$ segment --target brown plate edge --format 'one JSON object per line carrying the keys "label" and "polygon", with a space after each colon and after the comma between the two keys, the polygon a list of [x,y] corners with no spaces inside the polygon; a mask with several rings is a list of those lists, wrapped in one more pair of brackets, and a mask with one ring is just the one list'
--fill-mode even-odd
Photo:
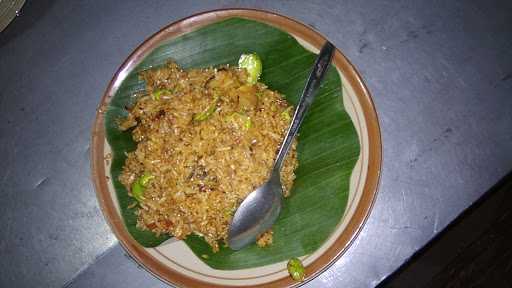
{"label": "brown plate edge", "polygon": [[[355,212],[345,229],[335,242],[317,259],[306,267],[307,280],[300,283],[295,282],[288,277],[257,285],[252,287],[297,287],[313,279],[329,268],[347,250],[359,233],[369,215],[377,194],[382,162],[382,149],[380,129],[378,118],[370,93],[356,69],[340,51],[337,49],[332,61],[343,73],[352,87],[360,103],[367,126],[369,141],[369,163],[368,172],[362,195]],[[269,24],[305,40],[319,50],[327,38],[308,26],[298,21],[274,12],[252,9],[234,9],[224,9],[202,12],[169,24],[143,42],[123,63],[110,82],[102,98],[99,110],[109,102],[118,85],[115,81],[123,71],[129,71],[147,54],[143,51],[149,51],[157,46],[161,40],[187,33],[209,24],[233,17],[241,17],[258,21]],[[103,112],[97,113],[92,132],[91,163],[91,174],[100,207],[109,225],[121,244],[129,254],[154,275],[164,281],[176,285],[188,287],[224,287],[188,277],[162,264],[133,239],[125,228],[124,223],[109,196],[104,163],[104,148],[105,134]]]}

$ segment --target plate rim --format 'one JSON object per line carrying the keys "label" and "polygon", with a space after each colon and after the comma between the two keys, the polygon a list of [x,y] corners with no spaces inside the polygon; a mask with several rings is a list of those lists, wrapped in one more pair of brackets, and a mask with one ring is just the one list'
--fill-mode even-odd
{"label": "plate rim", "polygon": [[[102,109],[110,100],[122,81],[118,81],[122,73],[132,69],[145,55],[145,52],[158,46],[161,40],[175,38],[203,27],[229,18],[238,17],[260,22],[277,28],[287,33],[297,35],[319,50],[327,38],[313,28],[295,19],[267,10],[244,8],[227,8],[206,11],[172,22],[147,38],[139,45],[133,51],[120,66],[110,81],[101,99],[92,128],[91,147],[91,175],[100,208],[106,221],[124,249],[141,265],[148,271],[161,280],[174,285],[189,287],[225,287],[189,277],[164,265],[152,256],[139,244],[131,237],[125,226],[123,219],[116,211],[112,200],[108,195],[108,189],[105,177],[104,154],[105,133],[104,128],[104,114]],[[304,284],[315,278],[336,262],[349,248],[364,226],[370,214],[378,192],[382,165],[382,147],[380,127],[377,113],[370,93],[360,74],[340,50],[336,48],[333,63],[343,74],[353,89],[361,107],[367,128],[369,149],[368,172],[364,185],[363,191],[355,212],[342,233],[335,241],[321,256],[306,267],[307,279],[303,282],[298,283],[287,277],[256,285],[251,287],[296,287]],[[233,287],[248,287],[246,286],[229,286]]]}

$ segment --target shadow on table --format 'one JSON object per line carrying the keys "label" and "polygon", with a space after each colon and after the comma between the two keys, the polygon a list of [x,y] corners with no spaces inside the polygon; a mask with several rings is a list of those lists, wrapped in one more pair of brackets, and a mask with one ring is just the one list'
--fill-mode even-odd
{"label": "shadow on table", "polygon": [[433,240],[417,253],[395,273],[383,281],[379,286],[383,288],[418,287],[512,287],[512,233],[512,172],[510,172],[493,187],[480,199],[472,205]]}
{"label": "shadow on table", "polygon": [[27,0],[19,12],[20,16],[14,18],[10,24],[0,33],[0,47],[2,47],[8,43],[12,40],[21,35],[26,31],[36,24],[47,12],[52,7],[56,0],[41,0],[33,1]]}

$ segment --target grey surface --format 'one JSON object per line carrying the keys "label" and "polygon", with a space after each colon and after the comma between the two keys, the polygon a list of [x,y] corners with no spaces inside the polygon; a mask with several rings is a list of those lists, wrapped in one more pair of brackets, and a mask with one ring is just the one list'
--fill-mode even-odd
{"label": "grey surface", "polygon": [[384,147],[384,164],[378,198],[368,223],[349,251],[327,271],[305,286],[310,287],[373,287],[391,273],[512,168],[512,2],[508,1],[305,1],[239,1],[175,3],[168,1],[28,1],[21,13],[0,36],[0,159],[3,166],[0,176],[3,205],[0,215],[5,224],[0,241],[0,287],[60,287],[68,283],[70,287],[164,287],[162,283],[126,257],[102,218],[89,177],[89,134],[96,107],[109,80],[119,65],[141,41],[168,23],[203,10],[232,6],[241,6],[271,9],[310,24],[327,36],[358,68],[373,95],[381,123]]}

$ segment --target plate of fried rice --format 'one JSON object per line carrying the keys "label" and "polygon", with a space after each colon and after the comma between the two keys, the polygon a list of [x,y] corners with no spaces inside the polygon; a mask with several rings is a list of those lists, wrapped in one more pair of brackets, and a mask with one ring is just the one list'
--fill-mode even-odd
{"label": "plate of fried rice", "polygon": [[332,65],[285,161],[281,175],[284,191],[282,212],[272,228],[258,237],[256,243],[237,252],[229,248],[226,241],[228,228],[234,213],[246,196],[267,179],[279,147],[289,125],[299,96],[316,54],[326,38],[300,22],[272,12],[246,9],[226,9],[201,13],[170,24],[144,41],[127,59],[112,78],[100,103],[93,128],[91,157],[92,177],[101,209],[112,230],[128,253],[150,272],[164,281],[182,287],[294,287],[313,279],[345,253],[366,221],[376,196],[381,166],[381,142],[379,124],[370,94],[356,70],[339,50],[335,52]]}

